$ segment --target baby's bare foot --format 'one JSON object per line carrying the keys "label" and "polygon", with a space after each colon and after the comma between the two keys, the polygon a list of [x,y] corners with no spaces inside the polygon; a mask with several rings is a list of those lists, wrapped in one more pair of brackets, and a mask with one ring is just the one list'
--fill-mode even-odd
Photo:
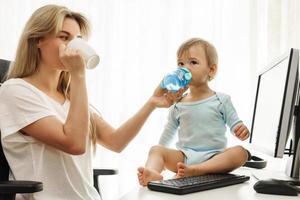
{"label": "baby's bare foot", "polygon": [[189,166],[181,162],[178,162],[177,165],[177,171],[176,178],[188,177],[189,176],[201,175],[201,171],[194,166],[192,165]]}
{"label": "baby's bare foot", "polygon": [[147,168],[141,167],[139,167],[138,170],[138,175],[137,173],[139,181],[139,182],[141,186],[146,186],[149,181],[160,180],[164,179],[163,178],[163,176],[157,172],[153,170]]}

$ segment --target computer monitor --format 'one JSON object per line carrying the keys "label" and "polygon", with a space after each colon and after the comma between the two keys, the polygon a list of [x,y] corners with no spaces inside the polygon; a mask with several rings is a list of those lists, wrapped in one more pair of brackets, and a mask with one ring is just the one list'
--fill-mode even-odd
{"label": "computer monitor", "polygon": [[260,72],[258,78],[253,116],[252,121],[250,140],[251,145],[257,150],[266,153],[275,157],[283,157],[284,154],[289,154],[291,164],[287,164],[288,168],[287,174],[293,178],[299,178],[299,161],[300,151],[299,147],[300,123],[300,113],[298,118],[299,95],[299,50],[295,49],[291,49],[291,50],[274,61],[265,69]]}

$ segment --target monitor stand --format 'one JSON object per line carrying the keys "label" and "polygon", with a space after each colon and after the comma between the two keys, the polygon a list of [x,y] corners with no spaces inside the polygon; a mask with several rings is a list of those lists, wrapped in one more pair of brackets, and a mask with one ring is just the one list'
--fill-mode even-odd
{"label": "monitor stand", "polygon": [[[294,132],[292,141],[297,141],[297,145],[292,145],[293,149],[290,156],[286,155],[282,158],[267,157],[267,159],[268,163],[266,168],[262,169],[251,169],[251,174],[258,180],[274,179],[285,180],[300,180],[299,176],[300,170],[300,143],[299,136],[300,130],[298,125],[298,131]],[[296,125],[294,130],[297,130]]]}
{"label": "monitor stand", "polygon": [[299,173],[300,175],[300,142],[299,137],[296,136],[300,134],[299,133],[298,131],[298,134],[297,134],[295,134],[295,137],[293,138],[298,138],[293,141],[296,141],[295,147],[294,148],[293,155],[291,155],[288,159],[286,167],[286,171],[285,171],[287,175],[295,179],[296,179],[300,180]]}
{"label": "monitor stand", "polygon": [[284,172],[280,171],[273,170],[267,169],[263,169],[259,170],[251,170],[251,173],[254,178],[258,180],[266,180],[271,179],[286,180],[290,181],[291,180],[295,180],[285,174]]}
{"label": "monitor stand", "polygon": [[296,100],[297,105],[295,105],[294,110],[294,116],[292,134],[292,143],[293,143],[290,148],[291,155],[289,156],[288,161],[286,167],[286,174],[291,177],[296,179],[300,180],[299,173],[300,175],[300,81],[298,84],[298,88]]}
{"label": "monitor stand", "polygon": [[275,158],[268,155],[264,155],[264,157],[267,161],[267,165],[266,168],[260,169],[250,169],[252,175],[255,179],[260,180],[274,179],[285,180],[296,180],[292,178],[286,173],[285,174],[285,170],[288,159],[289,158],[285,156],[282,158]]}
{"label": "monitor stand", "polygon": [[296,99],[297,106],[296,104],[294,108],[293,119],[293,127],[291,131],[291,140],[292,144],[290,146],[289,151],[289,155],[288,160],[286,165],[286,169],[285,171],[288,176],[292,178],[300,180],[299,173],[300,175],[300,82],[298,82],[298,89]]}

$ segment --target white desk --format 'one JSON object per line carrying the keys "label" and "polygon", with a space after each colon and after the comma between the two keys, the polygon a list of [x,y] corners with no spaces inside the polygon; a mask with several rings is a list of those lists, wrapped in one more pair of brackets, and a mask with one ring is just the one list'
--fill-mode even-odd
{"label": "white desk", "polygon": [[238,184],[215,189],[198,192],[184,195],[176,195],[158,192],[149,190],[147,187],[143,187],[137,186],[132,190],[127,193],[118,200],[184,200],[209,199],[213,200],[218,199],[225,200],[229,199],[230,200],[283,200],[281,199],[288,200],[300,200],[300,196],[289,196],[273,195],[261,194],[257,193],[253,188],[253,186],[257,180],[251,174],[251,170],[246,168],[233,171],[237,174],[242,174],[250,176],[250,180],[241,184]]}

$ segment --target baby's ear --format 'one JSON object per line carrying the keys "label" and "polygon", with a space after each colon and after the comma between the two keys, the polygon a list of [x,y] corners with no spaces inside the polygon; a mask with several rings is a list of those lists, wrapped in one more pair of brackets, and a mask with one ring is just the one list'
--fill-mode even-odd
{"label": "baby's ear", "polygon": [[209,72],[209,76],[212,78],[214,78],[217,72],[217,65],[215,64],[214,64],[210,65],[209,69],[210,68]]}

